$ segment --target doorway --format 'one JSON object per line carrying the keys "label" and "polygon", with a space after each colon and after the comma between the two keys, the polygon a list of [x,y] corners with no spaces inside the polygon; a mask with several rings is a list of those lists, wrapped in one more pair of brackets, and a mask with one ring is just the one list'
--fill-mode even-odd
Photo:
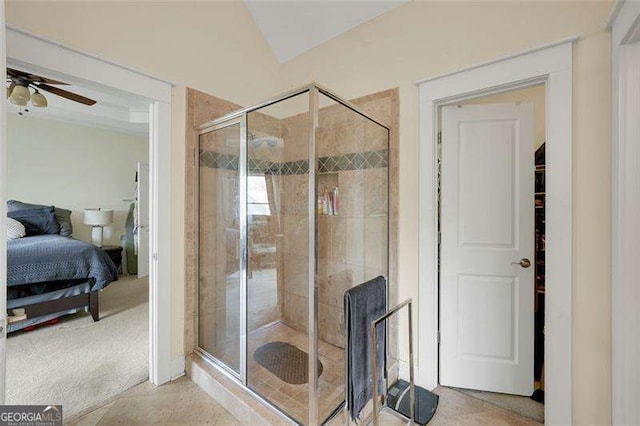
{"label": "doorway", "polygon": [[[149,109],[150,148],[149,153],[150,162],[149,199],[150,203],[149,300],[149,380],[156,385],[162,384],[184,373],[184,356],[171,360],[171,314],[170,215],[171,207],[170,174],[170,145],[171,123],[170,119],[171,97],[171,84],[129,69],[7,27],[0,46],[1,64],[5,64],[5,40],[7,62],[16,66],[29,66],[32,72],[48,75],[55,79],[72,83],[85,82],[93,88],[104,87],[144,99]],[[3,133],[0,137],[0,173],[6,173],[6,141]],[[3,332],[0,341],[0,358],[4,360],[6,336]],[[0,293],[0,306],[5,306],[7,289],[3,287]],[[6,198],[6,183],[3,179],[0,183],[0,193]],[[4,386],[5,378],[4,365],[0,371],[0,381]],[[6,257],[6,247],[3,243],[0,247],[0,257]],[[4,219],[6,208],[3,201],[0,211]],[[0,400],[5,400],[3,385]],[[0,22],[4,30],[4,21],[0,18]],[[1,315],[7,315],[4,308]],[[0,112],[5,113],[4,105]],[[4,260],[0,266],[4,269]]]}
{"label": "doorway", "polygon": [[[9,62],[7,72],[13,84],[23,84],[32,93],[29,102],[9,98],[7,118],[8,172],[6,182],[8,193],[8,220],[16,226],[26,223],[28,232],[13,234],[7,244],[7,403],[11,405],[31,404],[62,405],[67,419],[149,379],[149,258],[148,221],[149,104],[144,100],[107,90],[92,90],[80,82],[69,83],[53,79],[45,72],[33,73],[26,64],[16,65]],[[54,205],[53,218],[44,230],[29,219],[49,210]],[[34,81],[41,80],[61,88],[49,94]],[[34,105],[37,89],[46,101],[46,107]]]}
{"label": "doorway", "polygon": [[441,107],[439,154],[439,262],[440,346],[439,383],[542,423],[544,419],[542,367],[544,352],[544,162],[545,124],[545,85],[537,86],[474,98]]}
{"label": "doorway", "polygon": [[439,385],[439,363],[438,326],[440,316],[437,283],[439,279],[438,256],[439,243],[438,226],[438,175],[437,152],[438,124],[440,107],[487,95],[543,84],[546,88],[546,184],[545,209],[548,220],[546,229],[545,278],[546,291],[545,332],[545,421],[554,424],[571,424],[572,420],[572,262],[571,163],[572,47],[575,37],[545,46],[419,82],[420,90],[420,186],[419,214],[420,218],[419,261],[419,322],[420,330],[418,383],[432,389]]}

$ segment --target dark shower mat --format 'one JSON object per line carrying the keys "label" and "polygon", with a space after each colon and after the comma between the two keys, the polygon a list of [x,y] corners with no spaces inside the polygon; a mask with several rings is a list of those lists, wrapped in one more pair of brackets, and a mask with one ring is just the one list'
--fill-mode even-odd
{"label": "dark shower mat", "polygon": [[[297,347],[284,342],[277,341],[265,344],[256,349],[254,353],[254,359],[261,365],[286,383],[295,384],[303,384],[308,383],[308,354]],[[323,366],[320,360],[318,360],[318,375],[322,375]]]}

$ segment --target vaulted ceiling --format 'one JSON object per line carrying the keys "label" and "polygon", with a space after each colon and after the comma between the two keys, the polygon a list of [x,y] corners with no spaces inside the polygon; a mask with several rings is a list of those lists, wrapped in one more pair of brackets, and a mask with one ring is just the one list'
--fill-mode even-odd
{"label": "vaulted ceiling", "polygon": [[288,61],[355,27],[375,18],[408,1],[409,0],[359,0],[355,1],[317,0],[294,0],[282,1],[260,0],[244,0],[254,19],[277,58],[282,63]]}

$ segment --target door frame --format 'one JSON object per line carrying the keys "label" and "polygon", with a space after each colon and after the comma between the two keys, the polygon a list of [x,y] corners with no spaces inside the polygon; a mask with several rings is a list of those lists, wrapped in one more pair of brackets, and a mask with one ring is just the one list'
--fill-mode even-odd
{"label": "door frame", "polygon": [[420,106],[419,245],[419,303],[418,382],[431,390],[438,386],[438,325],[439,311],[438,288],[438,265],[437,133],[439,129],[440,107],[473,98],[542,84],[546,86],[546,219],[547,224],[545,341],[545,421],[551,424],[572,424],[572,170],[571,165],[572,139],[572,45],[579,37],[572,37],[558,42],[447,74],[417,82],[420,92]]}
{"label": "door frame", "polygon": [[[98,88],[107,88],[148,100],[150,107],[149,161],[150,165],[150,239],[149,260],[150,264],[149,289],[149,380],[157,386],[184,372],[184,356],[181,363],[174,360],[172,372],[171,347],[171,214],[171,92],[172,84],[134,70],[20,30],[6,26],[6,59],[7,63],[24,66],[34,72],[43,72],[52,77],[71,82],[81,82]],[[6,176],[7,169],[6,146],[6,137],[0,138],[0,177]],[[0,244],[0,268],[5,268],[6,247],[4,239]],[[5,200],[7,193],[6,178],[0,180],[0,194]],[[0,223],[4,220],[6,203],[2,202],[0,208]],[[0,315],[6,320],[6,310],[0,305]],[[1,120],[6,120],[3,112]],[[6,108],[3,104],[0,113]]]}
{"label": "door frame", "polygon": [[640,312],[637,308],[640,303],[640,293],[637,288],[638,277],[640,270],[637,260],[638,250],[637,234],[640,230],[640,220],[637,214],[637,208],[640,203],[640,190],[637,174],[640,164],[640,158],[637,143],[640,133],[640,126],[637,119],[640,114],[640,103],[636,94],[640,91],[640,70],[635,55],[640,55],[640,2],[618,0],[614,5],[606,28],[611,31],[612,53],[612,303],[611,308],[612,364],[612,414],[613,424],[637,424],[640,420],[640,391],[634,378],[640,377],[640,367],[636,359],[640,349],[636,326],[640,320]]}
{"label": "door frame", "polygon": [[[6,328],[7,324],[6,297],[6,279],[0,279],[0,404],[5,404],[6,390]],[[0,200],[7,200],[7,187],[6,182],[8,166],[7,160],[6,125],[6,101],[0,102]],[[5,8],[5,4],[4,0],[0,0],[0,70],[5,70],[6,66],[6,51]],[[0,238],[0,277],[6,277],[7,269],[6,246],[6,238]],[[6,229],[6,221],[7,207],[5,202],[0,202],[0,229]]]}

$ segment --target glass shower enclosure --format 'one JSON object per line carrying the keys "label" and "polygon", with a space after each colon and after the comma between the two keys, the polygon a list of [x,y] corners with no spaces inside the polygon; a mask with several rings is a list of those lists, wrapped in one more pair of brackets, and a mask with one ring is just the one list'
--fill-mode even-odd
{"label": "glass shower enclosure", "polygon": [[196,210],[198,214],[196,232],[198,243],[197,334],[198,350],[203,356],[262,399],[299,424],[323,424],[340,410],[345,400],[345,335],[343,295],[346,290],[380,275],[388,277],[389,199],[389,131],[386,126],[355,106],[316,84],[311,84],[258,105],[238,111],[204,125],[198,129]]}

